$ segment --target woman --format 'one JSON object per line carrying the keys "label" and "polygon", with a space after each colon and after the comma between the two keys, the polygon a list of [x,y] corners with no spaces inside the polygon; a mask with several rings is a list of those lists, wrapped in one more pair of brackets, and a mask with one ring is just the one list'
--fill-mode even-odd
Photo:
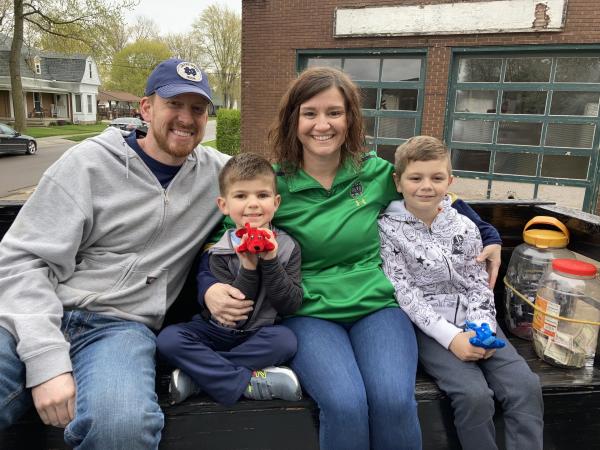
{"label": "woman", "polygon": [[[294,331],[298,339],[298,351],[291,363],[305,390],[317,403],[320,409],[320,449],[421,449],[421,437],[414,391],[417,360],[417,347],[413,326],[394,298],[394,289],[381,270],[377,216],[397,194],[392,177],[392,165],[376,156],[363,154],[364,136],[358,89],[344,73],[331,68],[313,68],[304,72],[291,85],[281,102],[278,118],[270,134],[278,175],[278,190],[283,199],[274,221],[277,226],[287,230],[302,246],[303,305],[295,316],[287,318],[283,323]],[[224,321],[235,321],[248,312],[246,302],[237,308],[222,298],[226,288],[228,295],[241,298],[230,288],[214,284],[206,293],[205,303],[214,315],[216,311]],[[499,245],[492,245],[487,250],[499,261]],[[499,243],[499,237],[492,227],[490,242]],[[464,204],[460,205],[470,216],[476,214]],[[490,226],[483,223],[484,234],[490,234]]]}

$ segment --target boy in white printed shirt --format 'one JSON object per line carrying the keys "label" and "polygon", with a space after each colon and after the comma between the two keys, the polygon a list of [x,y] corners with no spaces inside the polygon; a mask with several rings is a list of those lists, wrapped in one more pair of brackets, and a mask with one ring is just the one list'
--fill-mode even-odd
{"label": "boy in white printed shirt", "polygon": [[449,152],[440,140],[426,136],[416,136],[400,146],[396,151],[394,179],[399,193],[403,194],[404,200],[391,202],[379,221],[383,269],[395,288],[397,301],[415,324],[421,364],[451,399],[457,432],[463,449],[495,449],[494,396],[504,408],[506,449],[543,449],[543,402],[538,378],[508,341],[506,347],[497,351],[474,346],[468,341],[476,332],[464,329],[466,320],[479,325],[486,323],[504,339],[503,333],[496,325],[493,292],[489,289],[484,265],[475,260],[482,248],[481,237],[475,224],[452,208],[448,188],[452,181]]}

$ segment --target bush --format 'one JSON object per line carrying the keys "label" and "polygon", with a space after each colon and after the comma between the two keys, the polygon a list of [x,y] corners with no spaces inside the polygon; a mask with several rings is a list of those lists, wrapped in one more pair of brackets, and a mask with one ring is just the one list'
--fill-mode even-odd
{"label": "bush", "polygon": [[57,119],[56,121],[52,121],[47,125],[52,126],[62,126],[69,125],[73,124],[69,121],[64,119]]}
{"label": "bush", "polygon": [[240,147],[240,122],[241,115],[239,110],[223,109],[218,109],[217,114],[216,141],[217,148],[220,152],[232,155],[239,153]]}

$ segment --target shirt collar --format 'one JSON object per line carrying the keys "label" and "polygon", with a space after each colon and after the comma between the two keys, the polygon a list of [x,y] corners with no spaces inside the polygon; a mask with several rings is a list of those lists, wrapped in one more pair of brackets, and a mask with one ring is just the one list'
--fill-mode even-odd
{"label": "shirt collar", "polygon": [[[324,189],[321,184],[301,168],[299,168],[296,173],[288,178],[287,182],[288,188],[290,192],[297,192],[310,189]],[[330,190],[340,184],[356,178],[359,173],[359,169],[355,168],[350,161],[346,161],[337,171]]]}

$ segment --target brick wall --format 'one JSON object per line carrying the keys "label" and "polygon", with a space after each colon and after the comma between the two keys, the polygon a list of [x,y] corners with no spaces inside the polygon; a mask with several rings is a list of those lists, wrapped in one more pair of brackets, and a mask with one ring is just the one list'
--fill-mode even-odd
{"label": "brick wall", "polygon": [[428,48],[427,75],[422,127],[422,133],[443,138],[443,133],[451,54],[451,47],[507,46],[524,45],[600,44],[600,2],[596,0],[568,0],[566,26],[563,32],[518,33],[469,35],[333,38],[334,12],[336,7],[436,4],[449,2],[437,0],[265,0],[244,0],[242,7],[242,150],[266,153],[266,139],[268,128],[275,116],[280,99],[290,81],[296,76],[296,49],[309,49]]}

